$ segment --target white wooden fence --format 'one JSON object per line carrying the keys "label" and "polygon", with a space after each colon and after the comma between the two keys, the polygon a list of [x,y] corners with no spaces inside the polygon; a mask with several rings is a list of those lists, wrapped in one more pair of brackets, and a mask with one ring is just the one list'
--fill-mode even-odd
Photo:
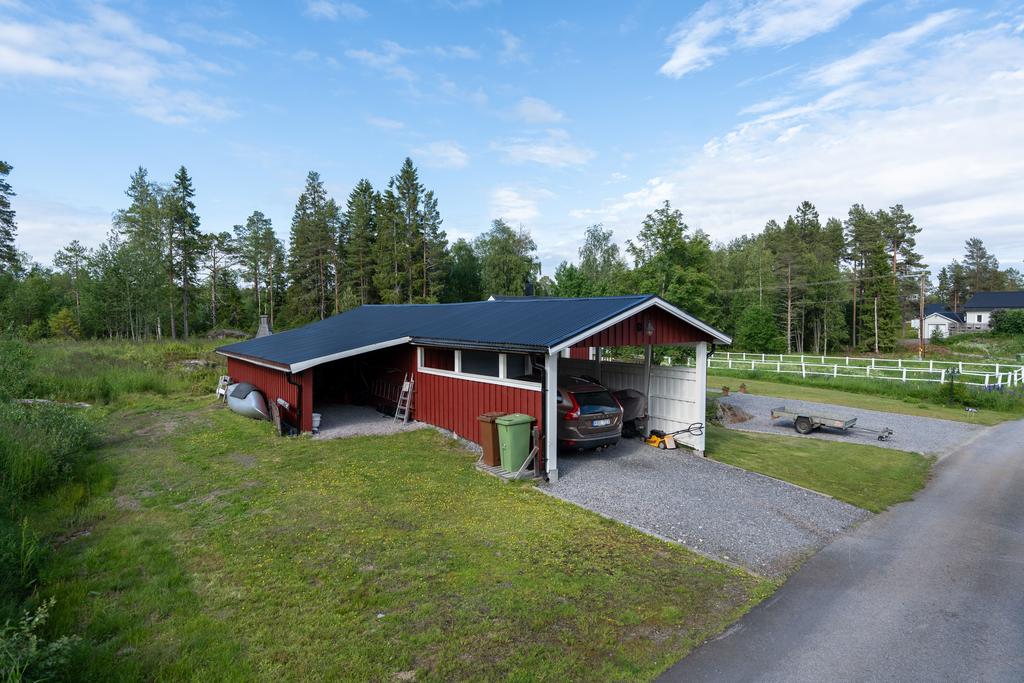
{"label": "white wooden fence", "polygon": [[942,383],[948,380],[952,371],[957,371],[952,377],[956,383],[972,386],[993,388],[1016,387],[1024,384],[1024,366],[999,362],[981,363],[953,361],[824,356],[804,354],[765,354],[726,352],[720,351],[708,359],[708,368],[765,372],[783,374],[799,374],[803,376],[849,377],[906,382],[931,382]]}
{"label": "white wooden fence", "polygon": [[[671,432],[685,428],[693,422],[705,422],[705,406],[706,398],[699,389],[698,374],[694,367],[653,365],[651,369],[651,384],[648,399],[648,428]],[[602,383],[613,390],[632,389],[646,393],[644,364],[640,363],[601,360],[599,371],[595,361],[559,358],[559,375],[581,374],[594,376],[599,372]],[[683,434],[675,440],[699,451],[705,451],[705,437]]]}

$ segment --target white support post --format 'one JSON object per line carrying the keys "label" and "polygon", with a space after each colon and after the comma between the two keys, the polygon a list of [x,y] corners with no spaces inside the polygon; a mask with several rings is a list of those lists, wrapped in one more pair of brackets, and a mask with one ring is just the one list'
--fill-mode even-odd
{"label": "white support post", "polygon": [[[708,342],[700,342],[696,344],[697,375],[695,405],[698,411],[698,421],[706,423],[706,416],[707,373],[705,369],[708,349]],[[702,456],[705,454],[705,435],[707,430],[705,424],[705,429],[701,436],[695,437],[698,454]]]}
{"label": "white support post", "polygon": [[[644,377],[645,395],[648,400],[648,410],[650,410],[651,379],[652,367],[652,345],[648,344],[645,346],[644,367]],[[701,367],[703,361],[703,365],[706,366],[706,356],[702,359],[698,354],[697,361],[697,365]],[[730,365],[731,368],[731,360]]]}
{"label": "white support post", "polygon": [[557,482],[558,476],[557,453],[558,453],[557,440],[558,416],[557,412],[558,378],[558,353],[548,353],[545,360],[544,429],[546,470],[550,482]]}

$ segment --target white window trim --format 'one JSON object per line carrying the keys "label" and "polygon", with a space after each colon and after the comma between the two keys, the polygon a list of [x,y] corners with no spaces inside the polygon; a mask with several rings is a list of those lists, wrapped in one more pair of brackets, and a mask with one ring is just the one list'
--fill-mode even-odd
{"label": "white window trim", "polygon": [[507,375],[507,361],[505,353],[499,352],[499,377],[472,374],[462,372],[461,350],[453,348],[455,371],[425,367],[424,362],[425,358],[424,347],[417,347],[417,371],[424,374],[446,377],[462,380],[530,390],[539,392],[543,391],[543,383],[509,379]]}

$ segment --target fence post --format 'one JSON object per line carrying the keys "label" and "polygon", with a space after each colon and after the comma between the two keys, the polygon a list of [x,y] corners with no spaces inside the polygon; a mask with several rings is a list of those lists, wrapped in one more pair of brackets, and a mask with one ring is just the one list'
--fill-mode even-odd
{"label": "fence post", "polygon": [[729,358],[728,359],[728,367],[731,371],[732,367],[732,361],[731,357]]}
{"label": "fence post", "polygon": [[871,360],[871,366],[869,367],[874,368],[875,366],[875,358],[872,357]]}
{"label": "fence post", "polygon": [[777,373],[780,373],[781,375],[781,363],[777,363]]}
{"label": "fence post", "polygon": [[902,368],[902,359],[898,359],[898,368]]}
{"label": "fence post", "polygon": [[997,375],[1000,373],[1000,364],[997,362],[995,365],[995,371]]}
{"label": "fence post", "polygon": [[867,379],[871,377],[870,372],[872,368],[870,367],[872,366],[865,366],[866,375]]}
{"label": "fence post", "polygon": [[929,370],[932,371],[934,370],[934,362],[933,360],[929,360]]}
{"label": "fence post", "polygon": [[838,364],[834,364],[833,369],[833,377],[837,377],[838,375]]}
{"label": "fence post", "polygon": [[989,385],[990,379],[990,375],[986,373],[985,378],[985,386],[988,387]]}
{"label": "fence post", "polygon": [[806,379],[806,365],[802,362],[801,361],[801,367],[802,377]]}
{"label": "fence post", "polygon": [[765,354],[763,353],[762,352],[761,357],[762,362],[763,362],[767,359],[765,359]]}
{"label": "fence post", "polygon": [[964,362],[960,361],[958,363],[958,372],[961,373],[963,372],[963,363]]}
{"label": "fence post", "polygon": [[907,379],[907,369],[903,367],[902,376],[902,382],[906,383]]}
{"label": "fence post", "polygon": [[849,360],[850,360],[848,356],[846,357],[845,358],[845,365],[849,366]]}
{"label": "fence post", "polygon": [[946,369],[944,368],[942,369],[941,370],[940,379],[940,383],[944,383],[945,379]]}
{"label": "fence post", "polygon": [[754,371],[755,369],[755,365],[756,361],[752,360],[751,363],[751,371]]}

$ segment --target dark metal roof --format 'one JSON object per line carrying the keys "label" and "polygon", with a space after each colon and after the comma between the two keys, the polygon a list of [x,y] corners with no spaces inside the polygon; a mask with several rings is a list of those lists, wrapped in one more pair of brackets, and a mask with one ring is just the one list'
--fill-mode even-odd
{"label": "dark metal roof", "polygon": [[947,305],[943,303],[934,303],[930,304],[926,304],[924,308],[924,316],[927,317],[933,314],[938,314],[955,322],[963,323],[964,321],[963,317],[954,311]]}
{"label": "dark metal roof", "polygon": [[[358,350],[407,342],[485,348],[532,350],[538,351],[551,349],[577,335],[643,304],[665,303],[651,295],[581,298],[517,298],[450,304],[366,305],[299,328],[218,348],[224,354],[248,358],[295,371]],[[711,336],[724,340],[729,340],[721,333],[709,328]]]}
{"label": "dark metal roof", "polygon": [[981,292],[974,294],[965,306],[965,310],[984,310],[1024,308],[1024,291],[999,291],[995,292]]}

